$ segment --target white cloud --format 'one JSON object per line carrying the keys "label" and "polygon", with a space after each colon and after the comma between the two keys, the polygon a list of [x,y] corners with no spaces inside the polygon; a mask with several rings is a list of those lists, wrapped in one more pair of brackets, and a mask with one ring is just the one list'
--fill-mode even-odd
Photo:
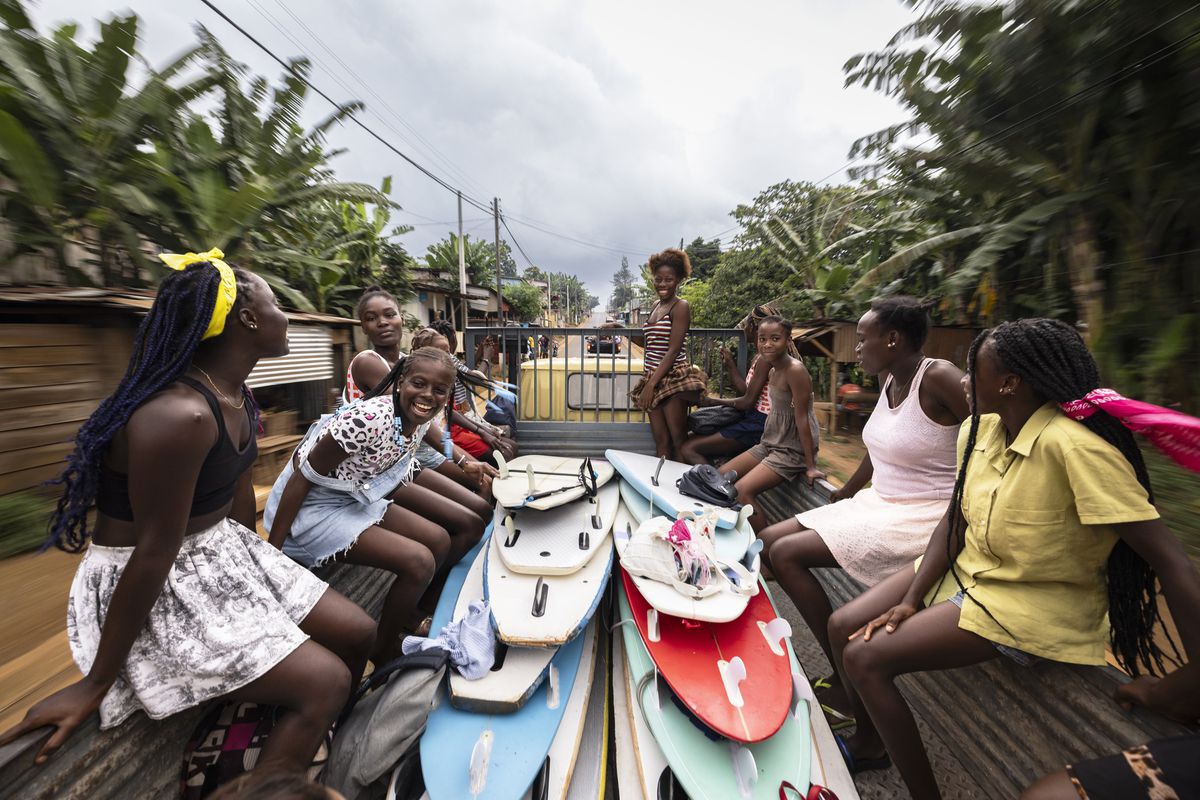
{"label": "white cloud", "polygon": [[[503,209],[582,239],[629,249],[630,260],[638,264],[649,251],[727,229],[731,207],[784,178],[817,180],[843,166],[852,140],[901,118],[891,100],[859,89],[843,89],[842,63],[854,53],[879,48],[912,14],[896,0],[768,0],[740,3],[620,0],[472,2],[386,2],[379,0],[220,0],[215,4],[283,57],[307,53],[314,61],[313,81],[339,100],[360,98],[370,110],[362,119],[403,150],[479,199],[500,195]],[[333,132],[332,145],[350,148],[335,164],[340,177],[377,183],[384,174],[394,175],[394,196],[409,212],[396,218],[417,223],[455,219],[455,199],[352,125]],[[142,49],[152,63],[161,63],[193,41],[192,25],[202,22],[256,72],[276,78],[282,69],[196,0],[134,0],[128,5],[143,18]],[[602,298],[621,254],[584,247],[516,224],[513,231],[539,266],[577,274]],[[52,20],[91,21],[99,12],[95,3],[78,0],[41,0],[31,11],[44,30]],[[404,241],[416,256],[449,229],[421,223]],[[309,122],[328,114],[328,106],[314,95],[305,112]],[[490,236],[492,224],[476,221],[474,235]],[[339,59],[370,85],[365,89],[338,63]],[[467,207],[468,220],[483,215]]]}

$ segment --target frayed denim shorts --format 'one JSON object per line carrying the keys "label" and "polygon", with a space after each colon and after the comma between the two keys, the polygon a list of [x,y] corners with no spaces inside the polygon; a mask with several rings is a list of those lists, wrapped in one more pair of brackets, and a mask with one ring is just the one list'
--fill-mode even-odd
{"label": "frayed denim shorts", "polygon": [[[283,553],[305,567],[317,567],[348,551],[366,529],[381,522],[391,502],[388,497],[370,504],[364,504],[345,492],[313,485],[298,511],[289,535],[283,545]],[[294,471],[291,459],[276,481],[264,509],[263,526],[270,531],[283,492]]]}
{"label": "frayed denim shorts", "polygon": [[[1021,650],[997,643],[992,642],[993,647],[1000,653],[1014,662],[1022,666],[1030,666],[1041,660],[1041,657],[1026,652]],[[965,593],[961,590],[948,599],[949,601],[961,609],[964,601]]]}

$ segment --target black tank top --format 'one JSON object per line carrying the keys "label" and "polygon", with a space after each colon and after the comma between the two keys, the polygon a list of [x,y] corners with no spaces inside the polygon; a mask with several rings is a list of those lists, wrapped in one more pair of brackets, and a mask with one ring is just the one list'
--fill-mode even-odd
{"label": "black tank top", "polygon": [[[205,397],[218,425],[218,438],[202,464],[195,489],[189,519],[219,510],[231,501],[238,478],[253,464],[257,456],[257,443],[253,431],[252,409],[247,405],[246,412],[252,426],[252,437],[244,450],[238,451],[231,439],[217,399],[209,389],[194,379],[184,376],[178,381],[191,387]],[[116,472],[103,463],[100,469],[96,506],[100,512],[114,519],[125,521],[134,521],[130,500],[127,474]]]}

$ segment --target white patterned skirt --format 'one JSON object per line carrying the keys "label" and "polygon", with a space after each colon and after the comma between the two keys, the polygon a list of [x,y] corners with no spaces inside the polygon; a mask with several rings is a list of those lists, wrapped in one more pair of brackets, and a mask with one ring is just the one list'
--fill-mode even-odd
{"label": "white patterned skirt", "polygon": [[[309,638],[299,627],[329,586],[261,539],[258,535],[228,518],[207,529],[186,537],[160,593],[130,651],[123,669],[100,705],[101,728],[115,727],[139,709],[158,720],[241,688],[273,668]],[[90,545],[76,573],[68,602],[67,634],[74,660],[86,675],[96,656],[106,613],[117,583],[135,548]]]}
{"label": "white patterned skirt", "polygon": [[879,496],[872,487],[866,487],[852,497],[796,515],[796,519],[806,528],[818,534],[842,569],[869,588],[903,567],[909,566],[924,553],[934,529],[945,514],[950,500],[889,499]]}

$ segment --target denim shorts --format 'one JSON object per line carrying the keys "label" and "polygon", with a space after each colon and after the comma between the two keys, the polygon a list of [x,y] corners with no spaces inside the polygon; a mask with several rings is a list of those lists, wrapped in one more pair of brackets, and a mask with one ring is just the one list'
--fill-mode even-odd
{"label": "denim shorts", "polygon": [[[1004,656],[1016,663],[1022,666],[1031,666],[1042,659],[1038,656],[1034,655],[1021,650],[997,643],[992,642],[993,647]],[[949,601],[961,609],[964,601],[965,593],[961,590],[948,599]]]}
{"label": "denim shorts", "polygon": [[761,439],[767,415],[755,409],[749,409],[742,419],[719,430],[719,434],[724,437],[736,440],[744,446],[748,448],[758,444]]}

